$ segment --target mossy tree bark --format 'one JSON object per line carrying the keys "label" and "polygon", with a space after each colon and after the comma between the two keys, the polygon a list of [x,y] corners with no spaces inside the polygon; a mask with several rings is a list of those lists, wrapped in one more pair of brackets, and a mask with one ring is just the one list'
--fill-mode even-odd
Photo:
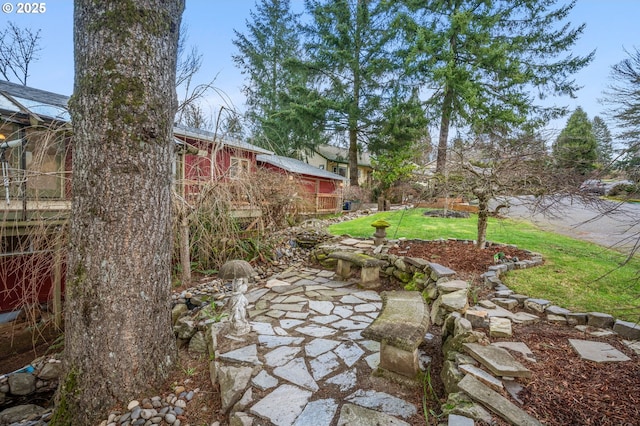
{"label": "mossy tree bark", "polygon": [[59,389],[56,411],[52,424],[79,425],[97,424],[115,403],[124,403],[163,382],[174,365],[177,353],[170,320],[171,212],[171,164],[173,157],[172,125],[176,108],[175,76],[177,43],[184,0],[76,0],[74,14],[75,86],[70,108],[74,132],[73,198],[66,294],[64,376]]}

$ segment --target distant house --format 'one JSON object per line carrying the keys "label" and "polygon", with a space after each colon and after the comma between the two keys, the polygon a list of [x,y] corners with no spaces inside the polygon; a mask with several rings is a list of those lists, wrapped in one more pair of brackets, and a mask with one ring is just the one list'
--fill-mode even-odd
{"label": "distant house", "polygon": [[308,202],[306,212],[321,213],[337,212],[341,210],[342,206],[342,190],[346,182],[346,178],[337,174],[330,172],[295,159],[274,155],[266,155],[262,154],[257,156],[257,161],[259,166],[284,174],[301,186],[305,192],[304,196]]}
{"label": "distant house", "polygon": [[[347,149],[330,145],[319,145],[311,155],[307,155],[305,160],[309,165],[335,173],[346,178],[347,184],[350,180],[349,159],[349,153]],[[360,185],[367,185],[372,183],[372,174],[373,170],[370,157],[367,152],[358,152],[358,181]]]}
{"label": "distant house", "polygon": [[181,182],[178,193],[188,198],[198,193],[202,185],[215,180],[220,180],[224,181],[239,178],[255,171],[257,167],[256,156],[262,154],[273,154],[272,152],[254,145],[239,140],[221,139],[211,132],[182,126],[174,126],[174,137],[179,148],[175,174],[177,181]]}
{"label": "distant house", "polygon": [[0,80],[0,160],[2,172],[0,206],[0,312],[14,309],[20,302],[43,303],[51,299],[52,288],[61,289],[64,272],[64,263],[62,259],[56,260],[53,248],[57,242],[61,243],[60,232],[68,217],[71,195],[71,133],[67,108],[68,96],[61,95]]}

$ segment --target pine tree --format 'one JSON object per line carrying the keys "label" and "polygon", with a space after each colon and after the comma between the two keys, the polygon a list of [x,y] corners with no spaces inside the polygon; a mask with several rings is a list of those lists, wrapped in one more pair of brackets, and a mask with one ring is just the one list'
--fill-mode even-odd
{"label": "pine tree", "polygon": [[306,49],[310,56],[309,69],[316,71],[319,87],[324,90],[323,94],[329,108],[328,127],[339,136],[346,134],[348,138],[350,184],[358,187],[357,166],[357,157],[359,146],[366,145],[368,138],[373,134],[374,124],[379,117],[381,108],[385,101],[383,94],[394,78],[393,62],[396,58],[390,50],[390,45],[396,34],[391,27],[393,16],[383,2],[363,0],[306,0],[306,7],[313,21],[305,28],[308,38]]}
{"label": "pine tree", "polygon": [[595,116],[592,122],[592,128],[597,144],[597,160],[601,165],[605,167],[609,166],[612,161],[613,152],[612,137],[611,133],[605,121],[598,116]]}
{"label": "pine tree", "polygon": [[507,134],[512,130],[538,119],[539,125],[565,111],[561,108],[546,108],[536,104],[530,89],[537,89],[539,99],[551,95],[573,95],[578,88],[571,76],[591,61],[593,53],[583,57],[566,54],[584,30],[584,24],[573,29],[565,20],[576,1],[554,9],[556,0],[528,0],[506,1],[448,0],[432,1],[406,0],[406,28],[410,47],[406,52],[407,60],[420,81],[434,92],[429,100],[433,111],[439,115],[440,127],[438,144],[437,171],[443,174],[446,164],[449,130],[451,126],[472,128],[475,134]]}
{"label": "pine tree", "polygon": [[247,116],[252,134],[252,142],[283,155],[290,155],[297,150],[312,147],[321,141],[321,133],[314,129],[321,127],[310,124],[319,119],[324,119],[323,111],[313,99],[313,92],[307,88],[306,72],[297,65],[302,54],[300,38],[299,16],[291,12],[289,0],[261,0],[256,6],[256,10],[250,12],[251,20],[246,22],[247,30],[246,34],[235,31],[236,37],[233,42],[240,52],[232,59],[248,78],[243,90],[247,98]]}
{"label": "pine tree", "polygon": [[557,164],[559,167],[576,172],[581,175],[586,175],[595,168],[595,163],[597,160],[597,141],[593,131],[592,124],[587,115],[579,106],[570,117],[565,127],[557,138],[553,147],[553,154]]}

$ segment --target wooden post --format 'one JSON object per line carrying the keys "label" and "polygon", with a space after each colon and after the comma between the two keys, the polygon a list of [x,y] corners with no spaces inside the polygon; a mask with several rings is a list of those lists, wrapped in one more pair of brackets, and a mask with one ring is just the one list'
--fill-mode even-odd
{"label": "wooden post", "polygon": [[181,212],[180,231],[180,257],[182,269],[182,283],[187,284],[191,282],[191,273],[190,250],[189,227],[189,206],[183,206],[183,211]]}
{"label": "wooden post", "polygon": [[61,232],[56,237],[56,239],[53,256],[53,274],[54,272],[53,281],[53,304],[54,324],[57,330],[62,329],[62,270],[63,255],[65,234],[66,231],[64,226],[61,226]]}

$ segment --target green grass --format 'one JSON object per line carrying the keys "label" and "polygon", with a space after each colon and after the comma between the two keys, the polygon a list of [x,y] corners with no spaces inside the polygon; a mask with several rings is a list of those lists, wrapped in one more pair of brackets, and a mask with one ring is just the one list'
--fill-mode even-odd
{"label": "green grass", "polygon": [[[532,297],[545,299],[576,312],[604,312],[629,321],[638,321],[640,317],[640,259],[636,257],[621,267],[626,258],[624,254],[590,243],[553,233],[540,230],[528,222],[490,218],[487,233],[487,240],[517,245],[520,248],[541,253],[546,261],[543,266],[511,272],[501,277],[502,281],[514,291]],[[476,236],[477,216],[473,215],[468,219],[452,219],[427,217],[423,215],[425,209],[411,209],[389,212],[383,212],[330,226],[329,231],[334,235],[346,234],[356,237],[371,238],[375,229],[369,225],[377,219],[383,219],[392,224],[387,230],[387,238],[425,239],[454,238],[474,240]]]}

